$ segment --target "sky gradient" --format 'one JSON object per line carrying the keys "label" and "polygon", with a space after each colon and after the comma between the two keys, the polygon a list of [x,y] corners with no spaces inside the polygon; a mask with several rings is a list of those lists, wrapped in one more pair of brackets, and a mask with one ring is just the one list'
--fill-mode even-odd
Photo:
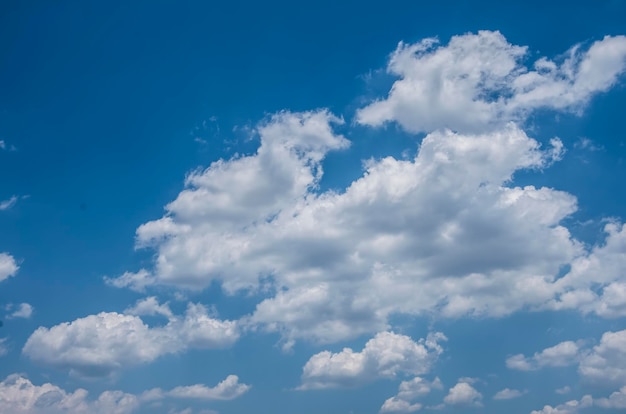
{"label": "sky gradient", "polygon": [[0,321],[0,413],[407,413],[412,412],[568,414],[621,412],[626,409],[626,144],[623,115],[626,102],[626,2],[455,2],[318,2],[314,4],[239,2],[218,5],[205,2],[4,2],[0,7]]}

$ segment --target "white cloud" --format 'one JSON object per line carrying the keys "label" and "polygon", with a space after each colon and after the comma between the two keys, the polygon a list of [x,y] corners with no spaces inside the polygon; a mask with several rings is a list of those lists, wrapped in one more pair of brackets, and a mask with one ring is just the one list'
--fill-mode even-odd
{"label": "white cloud", "polygon": [[159,304],[157,298],[153,296],[138,301],[133,307],[127,309],[124,313],[130,315],[141,316],[145,315],[152,316],[157,315],[161,315],[169,319],[175,318],[167,303],[165,304]]}
{"label": "white cloud", "polygon": [[128,394],[121,391],[103,391],[96,400],[88,400],[88,391],[79,388],[73,392],[68,392],[55,385],[48,383],[38,386],[20,374],[12,374],[0,383],[0,412],[6,413],[51,414],[129,414],[135,412],[142,404],[166,398],[212,400],[232,400],[242,395],[250,389],[249,385],[239,383],[237,375],[230,375],[216,386],[211,388],[201,384],[189,386],[177,387],[169,391],[164,391],[158,388],[147,391],[139,395]]}
{"label": "white cloud", "polygon": [[447,46],[438,46],[438,41],[432,38],[413,44],[400,43],[388,62],[388,72],[398,77],[386,98],[372,103],[357,112],[357,121],[363,124],[377,126],[389,121],[395,121],[408,131],[427,132],[443,128],[473,132],[499,126],[508,121],[523,121],[531,110],[539,108],[550,108],[558,110],[578,110],[596,93],[608,90],[626,68],[626,36],[607,37],[594,43],[585,51],[579,44],[570,49],[565,60],[558,63],[543,57],[535,62],[531,71],[520,63],[529,48],[512,45],[498,32],[480,31],[476,34],[453,36]]}
{"label": "white cloud", "polygon": [[612,393],[608,398],[604,398],[596,399],[594,402],[595,405],[605,408],[622,409],[626,409],[626,385],[619,390]]}
{"label": "white cloud", "polygon": [[482,401],[482,395],[473,387],[469,383],[465,382],[458,382],[455,386],[450,389],[448,393],[444,399],[444,403],[448,405],[482,406],[481,399]]}
{"label": "white cloud", "polygon": [[580,362],[578,371],[582,378],[593,383],[617,385],[623,385],[626,381],[626,330],[604,333],[601,338],[600,343],[593,348]]}
{"label": "white cloud", "polygon": [[563,395],[568,393],[571,392],[571,388],[569,386],[565,386],[560,388],[559,388],[555,390],[555,393]]}
{"label": "white cloud", "polygon": [[[620,58],[625,37],[606,38],[584,51],[576,49],[559,65],[542,58],[530,72],[518,64],[526,49],[510,45],[499,33],[485,32],[453,38],[448,46],[431,50],[432,41],[399,48],[391,62],[407,76],[398,83],[418,78],[426,71],[443,87],[459,93],[459,99],[433,99],[419,116],[408,110],[406,119],[425,124],[406,128],[427,131],[448,126],[469,132],[457,133],[440,129],[425,136],[414,159],[384,158],[365,162],[365,171],[343,191],[319,192],[323,158],[329,151],[347,148],[350,142],[332,130],[340,120],[325,110],[300,113],[281,112],[270,117],[256,128],[261,144],[255,153],[212,163],[208,168],[190,173],[180,194],[166,208],[165,216],[137,228],[137,247],[155,249],[154,266],[107,281],[110,285],[142,291],[155,284],[185,289],[202,289],[217,281],[227,295],[263,292],[263,299],[245,320],[248,327],[280,333],[287,348],[300,338],[327,344],[389,329],[389,316],[435,314],[447,317],[480,316],[501,317],[520,310],[577,309],[605,317],[620,316],[626,307],[623,246],[626,230],[615,222],[608,226],[606,241],[590,250],[572,236],[562,222],[578,209],[575,196],[552,188],[512,185],[516,171],[546,169],[563,155],[563,144],[557,138],[544,148],[515,124],[532,108],[578,109],[593,93],[608,88],[622,69]],[[564,265],[571,265],[571,272],[559,278]],[[413,88],[409,100],[424,97]]]}
{"label": "white cloud", "polygon": [[28,319],[32,316],[34,309],[30,304],[26,303],[23,303],[19,304],[16,310],[11,313],[8,317],[9,318],[21,318]]}
{"label": "white cloud", "polygon": [[231,400],[237,398],[245,393],[251,388],[250,385],[239,383],[239,378],[235,375],[230,375],[214,387],[210,388],[200,384],[189,386],[183,386],[175,388],[166,393],[167,396],[177,398],[208,400]]}
{"label": "white cloud", "polygon": [[[208,349],[225,348],[231,346],[239,337],[239,331],[236,322],[219,320],[209,317],[205,306],[189,303],[184,318],[172,317],[165,326],[150,328],[137,316],[106,312],[81,318],[69,323],[63,323],[50,328],[40,327],[28,339],[23,349],[23,353],[34,361],[68,370],[83,376],[98,376],[107,375],[126,366],[148,363],[165,354],[181,352],[189,348]],[[140,307],[144,302],[140,302],[136,308]]]}
{"label": "white cloud", "polygon": [[509,357],[506,361],[507,368],[525,371],[536,370],[546,367],[560,367],[574,364],[580,359],[580,349],[579,345],[572,341],[565,341],[535,354],[531,357],[525,357],[521,354],[516,355]]}
{"label": "white cloud", "polygon": [[414,412],[419,410],[422,408],[422,404],[413,401],[430,393],[432,389],[442,389],[441,381],[437,377],[434,381],[430,382],[419,377],[416,377],[408,381],[402,381],[399,387],[398,394],[386,400],[380,410],[381,413],[386,412]]}
{"label": "white cloud", "polygon": [[[536,353],[531,358],[520,354],[507,358],[506,363],[508,368],[525,371],[537,370],[546,367],[562,367],[577,364],[579,374],[584,381],[598,385],[620,386],[626,382],[626,330],[614,332],[604,332],[598,344],[592,347],[585,346],[583,341],[574,342],[566,341]],[[555,391],[560,394],[568,393],[571,389],[567,386]]]}
{"label": "white cloud", "polygon": [[17,202],[18,201],[18,197],[16,196],[12,196],[12,197],[6,200],[2,201],[0,201],[0,211],[5,210],[7,210],[14,206]]}
{"label": "white cloud", "polygon": [[581,400],[572,400],[554,407],[547,405],[541,410],[533,410],[530,414],[574,414],[578,413],[583,409],[591,407],[593,404],[593,398],[589,395],[584,395]]}
{"label": "white cloud", "polygon": [[19,268],[15,260],[12,256],[7,253],[0,253],[0,282],[10,277],[15,275]]}
{"label": "white cloud", "polygon": [[493,397],[494,400],[507,400],[521,397],[522,396],[528,392],[526,391],[521,391],[514,389],[512,389],[506,388],[496,393]]}
{"label": "white cloud", "polygon": [[87,400],[87,390],[79,389],[73,392],[68,392],[50,383],[46,383],[40,386],[34,385],[30,380],[14,373],[0,383],[0,412],[10,413],[47,414],[62,413],[83,414],[130,414],[140,405],[138,399],[133,395],[124,393],[120,391],[105,391],[95,400]]}
{"label": "white cloud", "polygon": [[400,374],[409,374],[418,375],[428,372],[442,350],[437,341],[447,340],[442,333],[431,333],[427,339],[414,342],[410,337],[390,332],[381,332],[367,342],[362,352],[355,352],[349,348],[345,348],[339,353],[324,351],[312,356],[303,368],[301,389],[314,389],[344,387],[357,385],[380,378],[394,378]]}

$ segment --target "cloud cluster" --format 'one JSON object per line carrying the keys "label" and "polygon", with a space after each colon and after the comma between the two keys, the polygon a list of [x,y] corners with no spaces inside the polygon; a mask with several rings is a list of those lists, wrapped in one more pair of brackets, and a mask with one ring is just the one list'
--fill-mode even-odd
{"label": "cloud cluster", "polygon": [[194,399],[206,401],[221,400],[231,400],[241,396],[249,390],[251,386],[240,383],[237,375],[230,375],[213,388],[202,384],[180,387],[167,391],[157,388],[146,391],[139,395],[128,394],[121,391],[103,391],[96,400],[89,400],[87,391],[83,389],[78,389],[73,392],[68,392],[55,385],[48,383],[39,386],[34,384],[22,375],[12,374],[0,383],[0,412],[6,413],[51,414],[129,414],[135,412],[143,404],[162,400],[166,398],[185,399]]}
{"label": "cloud cluster", "polygon": [[442,390],[443,386],[438,377],[432,383],[420,377],[416,377],[411,380],[400,382],[398,393],[384,402],[380,410],[381,413],[392,412],[397,412],[408,413],[418,411],[424,406],[420,403],[414,401],[428,394],[434,389]]}
{"label": "cloud cluster", "polygon": [[427,132],[444,128],[460,131],[479,131],[500,126],[509,121],[522,122],[532,110],[543,108],[562,110],[578,110],[596,93],[608,90],[626,68],[626,36],[608,36],[585,49],[580,45],[572,46],[561,63],[542,57],[534,62],[531,70],[521,63],[528,54],[528,48],[510,44],[499,32],[481,31],[477,33],[451,37],[449,44],[441,47],[436,39],[430,38],[414,44],[400,43],[391,57],[387,68],[388,72],[399,78],[393,85],[387,97],[372,103],[360,110],[357,115],[358,122],[375,127],[390,121],[398,122],[406,130],[414,132]]}
{"label": "cloud cluster", "polygon": [[[165,354],[181,352],[189,348],[216,349],[230,347],[239,337],[240,333],[236,322],[218,320],[209,316],[206,308],[199,304],[190,303],[183,318],[172,315],[165,326],[149,327],[137,316],[130,314],[108,313],[104,312],[57,325],[50,328],[40,327],[30,336],[23,348],[23,354],[35,361],[51,366],[69,370],[82,376],[106,376],[124,367],[150,362]],[[147,308],[144,301],[137,304],[132,310]]]}
{"label": "cloud cluster", "polygon": [[585,346],[583,342],[565,341],[536,353],[531,358],[520,354],[509,357],[506,361],[507,368],[525,371],[535,370],[547,367],[560,367],[577,364],[578,372],[583,380],[599,385],[615,385],[619,386],[626,382],[626,330],[612,332],[605,332],[600,339],[599,343],[592,347]]}
{"label": "cloud cluster", "polygon": [[[390,332],[381,332],[367,342],[363,350],[358,353],[349,348],[345,348],[339,353],[324,351],[312,356],[303,368],[301,389],[312,389],[346,387],[362,384],[377,378],[394,378],[400,375],[418,375],[428,372],[435,361],[443,350],[437,342],[447,340],[442,333],[432,333],[425,339],[415,342],[410,337]],[[418,383],[408,383],[407,387]]]}
{"label": "cloud cluster", "polygon": [[22,376],[15,374],[8,377],[0,383],[0,411],[5,413],[52,414],[70,413],[75,414],[131,414],[139,405],[139,401],[136,396],[118,391],[105,391],[95,400],[87,400],[87,390],[79,389],[73,392],[67,392],[55,385],[48,383],[38,386]]}

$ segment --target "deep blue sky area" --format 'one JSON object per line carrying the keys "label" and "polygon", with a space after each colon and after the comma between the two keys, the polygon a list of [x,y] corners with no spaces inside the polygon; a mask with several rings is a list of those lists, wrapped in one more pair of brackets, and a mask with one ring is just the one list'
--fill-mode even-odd
{"label": "deep blue sky area", "polygon": [[[607,413],[626,409],[626,353],[616,343],[626,343],[626,198],[623,185],[626,179],[626,1],[585,1],[300,2],[28,1],[0,2],[0,321],[0,411],[20,413],[376,413],[380,412]],[[434,36],[440,43],[403,58],[402,75],[386,70],[400,41],[411,46]],[[488,119],[472,115],[492,78],[503,95]],[[536,69],[548,88],[516,86],[541,56],[555,62],[555,72]],[[174,225],[142,249],[139,226],[166,216]],[[325,172],[296,192],[281,196],[282,183],[319,166]],[[344,123],[332,123],[333,143],[317,129],[298,135],[311,118],[325,124],[330,112]],[[149,275],[146,289],[111,281],[142,269]],[[514,53],[511,44],[528,47],[504,77],[496,72]],[[298,118],[300,126],[276,136],[262,129]],[[417,377],[429,388],[402,393],[401,383]],[[15,377],[27,383],[37,398],[21,401]],[[81,405],[61,405],[78,388],[89,390]],[[551,138],[558,137],[565,151],[550,158]],[[526,193],[509,206],[506,192],[515,188]],[[193,322],[192,304],[203,304],[206,314]],[[436,331],[445,334],[436,347],[424,338]],[[185,177],[206,177],[201,185],[185,187]],[[303,159],[318,144],[324,159]],[[455,263],[461,274],[445,274],[445,263]],[[446,128],[469,143],[441,137]],[[130,309],[147,298],[155,298],[150,307]],[[129,394],[105,401],[110,389]],[[540,150],[523,147],[532,138],[541,144]],[[517,138],[504,142],[496,138],[501,131]],[[226,321],[233,321],[233,331],[218,331]],[[239,383],[216,385],[235,374]],[[259,167],[248,174],[247,165],[259,160]],[[469,84],[476,69],[483,80]],[[489,146],[492,156],[476,160]],[[524,167],[528,154],[539,157]],[[339,145],[338,133],[350,142]]]}

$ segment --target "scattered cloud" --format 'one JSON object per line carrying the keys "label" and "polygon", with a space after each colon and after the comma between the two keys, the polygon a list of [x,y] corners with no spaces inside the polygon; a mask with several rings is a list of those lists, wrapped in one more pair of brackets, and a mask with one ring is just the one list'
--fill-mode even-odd
{"label": "scattered cloud", "polygon": [[176,398],[187,399],[210,400],[231,400],[239,397],[247,392],[251,387],[250,385],[239,383],[239,378],[235,375],[230,375],[216,386],[211,388],[200,384],[189,386],[185,386],[177,387],[165,393],[166,396]]}
{"label": "scattered cloud", "polygon": [[555,390],[555,393],[562,395],[566,394],[570,392],[571,392],[571,388],[569,386],[566,386],[559,388]]}
{"label": "scattered cloud", "polygon": [[532,357],[525,357],[521,354],[516,355],[509,357],[506,361],[506,366],[511,369],[526,371],[537,370],[546,367],[560,367],[575,364],[580,359],[580,348],[578,344],[572,341],[564,341],[555,346],[545,349],[539,353],[535,353]]}
{"label": "scattered cloud", "polygon": [[580,45],[576,45],[567,52],[563,61],[556,62],[543,57],[534,62],[532,70],[520,64],[527,55],[528,48],[510,44],[500,32],[480,31],[475,34],[468,34],[452,37],[447,45],[441,47],[437,39],[429,38],[414,44],[400,43],[388,62],[387,71],[399,78],[393,85],[387,97],[372,103],[357,112],[357,122],[375,127],[391,121],[398,122],[404,129],[414,132],[427,132],[444,128],[460,131],[476,132],[500,126],[510,121],[523,122],[531,111],[541,108],[572,111],[579,111],[594,94],[608,90],[626,69],[626,36],[607,37],[594,43],[586,50]]}
{"label": "scattered cloud", "polygon": [[6,343],[7,339],[8,338],[0,338],[0,357],[4,356],[9,353],[9,349]]}
{"label": "scattered cloud", "polygon": [[83,389],[78,389],[73,392],[67,392],[55,385],[47,383],[40,386],[34,385],[29,379],[17,374],[9,376],[0,383],[0,411],[10,413],[47,414],[51,413],[94,414],[130,414],[140,405],[136,396],[118,391],[105,391],[95,400],[87,400],[88,392]]}
{"label": "scattered cloud", "polygon": [[626,381],[626,330],[604,333],[601,338],[600,343],[591,349],[579,363],[578,371],[582,378],[593,383],[611,385],[623,385]]}
{"label": "scattered cloud", "polygon": [[[344,348],[340,353],[333,353],[325,351],[312,356],[306,364],[303,369],[301,390],[312,389],[346,387],[358,385],[380,378],[394,378],[401,374],[418,375],[428,372],[431,367],[443,350],[438,342],[447,340],[442,333],[432,333],[425,339],[415,342],[410,337],[390,332],[381,332],[367,342],[362,352],[355,352],[349,348]],[[408,382],[407,387],[412,385]]]}
{"label": "scattered cloud", "polygon": [[601,398],[594,401],[595,405],[604,408],[622,409],[626,409],[626,385],[618,391],[614,392],[607,398]]}
{"label": "scattered cloud", "polygon": [[18,201],[18,197],[14,195],[8,199],[3,201],[0,201],[0,211],[5,210],[7,210],[14,206],[17,202]]}
{"label": "scattered cloud", "polygon": [[493,397],[494,400],[507,400],[521,397],[527,393],[527,391],[521,391],[514,389],[513,389],[506,388],[496,393]]}
{"label": "scattered cloud", "polygon": [[415,400],[428,394],[434,389],[440,390],[444,388],[438,377],[432,383],[420,377],[416,377],[408,381],[402,381],[400,384],[398,394],[386,400],[380,410],[381,413],[390,412],[414,412],[420,410],[423,404],[414,402]]}
{"label": "scattered cloud", "polygon": [[590,395],[586,395],[580,400],[572,400],[554,407],[547,405],[541,410],[533,410],[530,414],[574,414],[579,413],[581,409],[590,408],[593,404],[593,399]]}
{"label": "scattered cloud", "polygon": [[139,395],[128,394],[121,391],[103,391],[96,400],[89,400],[87,391],[79,388],[73,392],[68,392],[55,385],[48,383],[38,386],[20,374],[12,374],[0,383],[0,411],[9,413],[48,414],[53,413],[84,414],[129,414],[135,412],[142,404],[166,398],[212,400],[232,400],[242,395],[250,389],[249,385],[239,383],[237,375],[230,375],[216,386],[211,388],[201,384],[181,387],[177,387],[169,391],[164,391],[158,388],[147,391]]}
{"label": "scattered cloud", "polygon": [[[33,306],[27,303],[22,303],[17,306],[17,308],[7,317],[10,318],[20,318],[29,319],[32,315],[34,310]],[[13,309],[13,308],[12,304],[6,309],[9,310]]]}
{"label": "scattered cloud", "polygon": [[[576,343],[571,341],[566,341],[536,353],[530,358],[520,354],[509,357],[506,361],[507,368],[525,371],[537,370],[546,367],[562,367],[577,364],[579,374],[583,380],[598,385],[622,385],[626,380],[626,330],[614,332],[605,332],[602,336],[599,343],[592,347],[584,346],[584,342],[580,341]],[[566,386],[555,391],[560,394],[564,394],[570,392],[570,387]]]}
{"label": "scattered cloud", "polygon": [[[145,324],[139,317],[130,314],[108,313],[104,312],[57,325],[50,328],[40,327],[30,336],[23,349],[23,354],[36,362],[60,368],[82,376],[106,376],[126,366],[151,362],[162,355],[181,352],[189,348],[208,349],[228,348],[239,339],[239,329],[236,322],[219,320],[210,317],[203,305],[189,303],[184,317],[172,316],[166,325],[152,328]],[[144,308],[149,300],[140,301],[133,310]]]}
{"label": "scattered cloud", "polygon": [[482,401],[482,394],[477,391],[474,387],[467,382],[459,381],[455,386],[451,388],[444,399],[444,403],[448,405],[478,406],[482,406],[481,399]]}
{"label": "scattered cloud", "polygon": [[0,282],[6,279],[15,275],[19,268],[15,260],[12,256],[7,253],[0,253]]}

